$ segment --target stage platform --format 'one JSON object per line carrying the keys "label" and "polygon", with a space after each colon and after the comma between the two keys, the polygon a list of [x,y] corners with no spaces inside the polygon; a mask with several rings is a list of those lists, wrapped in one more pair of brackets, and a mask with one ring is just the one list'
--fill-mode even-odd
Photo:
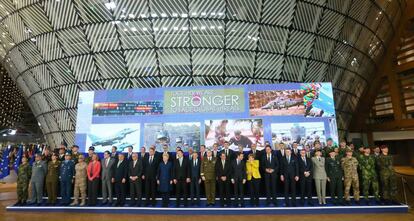
{"label": "stage platform", "polygon": [[[206,207],[205,203],[205,199],[201,199],[201,206],[175,207],[175,201],[172,197],[169,207],[161,207],[158,199],[156,207],[132,207],[128,206],[128,200],[125,206],[121,207],[115,207],[103,205],[93,206],[95,207],[85,206],[81,207],[77,206],[47,206],[45,203],[40,206],[33,206],[29,205],[25,206],[14,206],[14,205],[6,207],[7,211],[14,211],[39,212],[43,213],[52,212],[63,212],[117,214],[146,214],[169,215],[255,215],[278,214],[342,214],[387,213],[407,213],[409,208],[407,205],[399,204],[396,203],[391,205],[375,205],[377,204],[364,205],[364,200],[361,201],[361,205],[354,204],[350,206],[336,206],[329,204],[329,198],[327,205],[323,206],[316,205],[312,206],[285,207],[283,198],[278,199],[278,207],[265,207],[265,199],[260,199],[260,207],[250,207],[246,199],[246,207],[241,208],[239,207],[220,207],[217,200],[215,207]],[[370,200],[373,204],[374,200]]]}

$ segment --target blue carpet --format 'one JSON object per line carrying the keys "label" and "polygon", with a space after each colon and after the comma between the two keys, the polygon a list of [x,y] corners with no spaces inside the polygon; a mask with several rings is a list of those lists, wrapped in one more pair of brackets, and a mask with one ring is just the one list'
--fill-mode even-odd
{"label": "blue carpet", "polygon": [[155,207],[131,207],[128,205],[129,201],[122,207],[115,207],[107,205],[102,205],[100,201],[99,201],[97,206],[85,206],[81,207],[77,206],[62,206],[58,204],[57,206],[49,206],[45,203],[39,206],[33,205],[17,206],[13,205],[6,208],[9,211],[51,212],[65,212],[98,213],[132,214],[147,214],[170,215],[249,215],[272,214],[342,214],[365,213],[408,213],[408,206],[402,204],[394,203],[390,205],[377,205],[374,200],[370,200],[371,204],[367,206],[362,198],[360,205],[353,204],[349,206],[337,206],[330,204],[330,200],[328,198],[328,204],[321,206],[316,204],[316,201],[313,202],[315,206],[303,206],[299,204],[297,207],[285,207],[283,199],[278,199],[278,207],[270,206],[266,206],[265,200],[260,200],[260,204],[259,207],[251,207],[248,200],[245,201],[245,207],[241,208],[237,207],[220,207],[219,201],[216,201],[216,205],[213,207],[206,207],[206,202],[202,198],[200,206],[178,207],[180,208],[175,207],[175,200],[170,200],[169,207],[161,207],[161,202],[158,200]]}

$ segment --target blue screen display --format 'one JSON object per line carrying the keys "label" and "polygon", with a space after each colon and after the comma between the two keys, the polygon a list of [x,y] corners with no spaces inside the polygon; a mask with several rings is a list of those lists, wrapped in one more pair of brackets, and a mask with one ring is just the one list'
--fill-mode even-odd
{"label": "blue screen display", "polygon": [[284,84],[213,86],[157,88],[118,90],[82,91],[79,95],[76,135],[76,142],[85,153],[89,146],[94,146],[96,152],[110,151],[112,146],[117,146],[118,150],[126,151],[128,146],[132,145],[136,151],[141,146],[155,145],[157,151],[161,151],[164,145],[168,145],[170,151],[175,151],[175,147],[180,147],[186,152],[190,146],[197,150],[202,143],[209,147],[216,143],[220,145],[227,141],[231,143],[230,147],[235,150],[241,148],[248,151],[252,144],[256,144],[259,150],[264,148],[266,143],[274,145],[282,142],[289,145],[296,141],[300,147],[307,145],[312,146],[314,141],[318,140],[323,144],[331,137],[336,143],[338,139],[332,88],[331,83],[289,83]]}

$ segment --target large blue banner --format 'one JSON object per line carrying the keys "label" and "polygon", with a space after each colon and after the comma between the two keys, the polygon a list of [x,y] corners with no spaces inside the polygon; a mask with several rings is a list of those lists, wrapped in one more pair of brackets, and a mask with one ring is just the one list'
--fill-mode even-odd
{"label": "large blue banner", "polygon": [[201,143],[208,147],[217,142],[220,146],[225,141],[229,141],[233,149],[243,148],[247,151],[253,143],[257,144],[258,149],[262,149],[266,141],[273,144],[282,142],[288,145],[296,141],[300,147],[307,145],[312,146],[315,140],[325,143],[328,138],[332,138],[336,143],[338,139],[332,88],[331,83],[291,83],[287,84],[212,86],[113,90],[88,91],[80,92],[79,97],[76,133],[76,142],[86,153],[88,146],[94,146],[97,152],[102,152],[116,146],[123,151],[131,144],[134,148],[155,145],[160,152],[163,145],[167,144],[172,152],[179,145],[185,152],[190,146],[197,150]]}

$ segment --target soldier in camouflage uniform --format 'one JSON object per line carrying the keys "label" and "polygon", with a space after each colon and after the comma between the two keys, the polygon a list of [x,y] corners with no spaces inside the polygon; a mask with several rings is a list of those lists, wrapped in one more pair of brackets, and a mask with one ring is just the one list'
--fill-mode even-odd
{"label": "soldier in camouflage uniform", "polygon": [[342,171],[340,156],[336,154],[335,150],[331,150],[331,151],[328,158],[326,158],[325,167],[327,173],[327,177],[329,184],[330,191],[332,200],[334,205],[341,204],[343,204],[343,169]]}
{"label": "soldier in camouflage uniform", "polygon": [[370,153],[370,148],[368,147],[364,147],[364,154],[359,157],[359,165],[361,172],[361,176],[363,177],[362,184],[363,193],[366,201],[367,205],[369,205],[369,198],[368,200],[370,186],[371,187],[372,186],[373,195],[374,195],[376,200],[379,201],[379,190],[377,174],[375,170],[376,168],[376,162],[374,157]]}
{"label": "soldier in camouflage uniform", "polygon": [[48,168],[46,178],[46,187],[48,199],[48,204],[54,205],[56,204],[57,194],[58,183],[60,162],[57,155],[53,154],[48,164]]}
{"label": "soldier in camouflage uniform", "polygon": [[380,178],[383,190],[382,189],[384,199],[387,203],[391,203],[391,201],[396,199],[396,181],[395,172],[393,166],[393,158],[388,153],[388,147],[384,145],[381,149],[382,153],[378,158],[377,162],[379,170],[380,170]]}
{"label": "soldier in camouflage uniform", "polygon": [[31,170],[30,166],[28,162],[28,158],[25,156],[22,157],[22,162],[19,167],[18,169],[17,186],[17,193],[18,199],[17,206],[21,205],[25,205],[28,198],[28,190],[31,174]]}
{"label": "soldier in camouflage uniform", "polygon": [[353,191],[354,199],[357,204],[359,204],[359,182],[357,169],[358,167],[358,160],[354,157],[352,156],[353,152],[351,149],[347,149],[346,153],[346,157],[342,158],[341,163],[344,173],[345,197],[346,203],[350,205],[350,189],[352,185]]}
{"label": "soldier in camouflage uniform", "polygon": [[79,154],[79,146],[77,145],[73,145],[72,148],[72,152],[71,150],[72,155],[72,159],[76,165],[78,163],[78,159],[81,154],[80,152]]}
{"label": "soldier in camouflage uniform", "polygon": [[79,193],[81,198],[81,202],[80,206],[84,206],[86,202],[86,198],[87,178],[87,165],[84,161],[85,157],[83,155],[79,155],[78,159],[78,163],[75,166],[75,175],[74,196],[74,201],[69,205],[73,206],[78,205],[79,199]]}

